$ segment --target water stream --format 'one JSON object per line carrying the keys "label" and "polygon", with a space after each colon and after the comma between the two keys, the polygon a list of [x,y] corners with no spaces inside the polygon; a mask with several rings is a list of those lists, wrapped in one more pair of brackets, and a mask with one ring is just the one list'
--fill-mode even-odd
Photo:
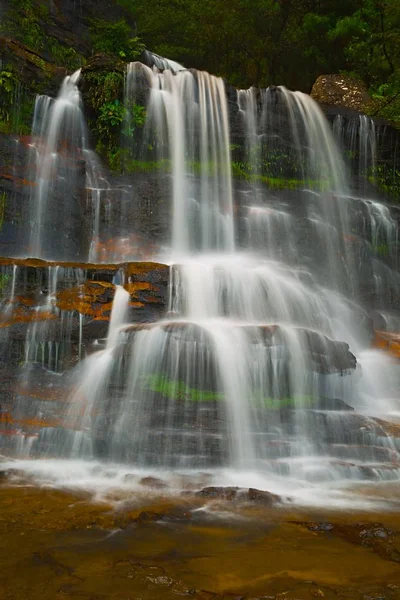
{"label": "water stream", "polygon": [[[153,56],[153,68],[133,62],[127,70],[126,107],[135,102],[140,78],[147,80],[148,94],[144,132],[137,153],[166,165],[172,184],[167,192],[171,205],[170,235],[162,255],[157,257],[170,265],[170,303],[165,319],[150,323],[129,323],[128,280],[116,286],[107,340],[101,350],[90,355],[69,373],[70,386],[63,428],[44,427],[29,448],[30,457],[106,461],[140,471],[163,472],[210,470],[215,480],[239,483],[249,480],[274,491],[292,491],[311,502],[312,490],[325,488],[318,501],[350,484],[399,480],[400,471],[400,442],[378,418],[399,414],[399,363],[378,350],[371,350],[372,324],[363,293],[365,263],[376,300],[374,311],[390,327],[399,320],[384,308],[387,289],[400,289],[397,267],[398,228],[388,207],[373,199],[352,195],[343,156],[329,124],[318,105],[307,95],[280,88],[239,91],[236,100],[236,116],[244,133],[243,160],[249,175],[243,201],[238,201],[232,174],[229,105],[224,81],[207,73],[189,71]],[[51,183],[57,176],[64,150],[60,145],[60,137],[79,149],[86,162],[88,187],[93,191],[94,221],[90,260],[99,260],[95,243],[100,231],[100,212],[103,190],[109,189],[87,145],[78,88],[79,72],[66,79],[57,100],[38,99],[34,129],[40,139],[47,139],[36,151],[36,186],[31,243],[35,256],[46,256],[40,235],[45,226]],[[266,185],[265,165],[271,161],[272,149],[280,165],[285,164],[301,179],[301,186],[290,195],[277,198]],[[358,139],[360,173],[374,167],[374,129],[370,122],[360,116]],[[39,324],[32,326],[26,345],[26,363],[37,360],[38,346],[49,369],[56,363],[38,343]],[[57,270],[48,274],[49,292],[40,310],[51,312],[58,278]],[[276,135],[284,122],[288,139]],[[363,252],[372,260],[360,260]]]}

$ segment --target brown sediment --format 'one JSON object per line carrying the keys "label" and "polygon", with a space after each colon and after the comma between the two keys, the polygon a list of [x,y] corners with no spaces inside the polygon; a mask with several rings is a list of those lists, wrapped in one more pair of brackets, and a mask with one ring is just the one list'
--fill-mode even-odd
{"label": "brown sediment", "polygon": [[255,598],[310,600],[314,597],[351,599],[378,598],[393,600],[400,597],[400,567],[393,559],[399,543],[400,514],[327,513],[303,509],[278,509],[257,505],[243,509],[235,508],[224,517],[203,517],[192,511],[210,500],[197,497],[175,498],[158,492],[158,496],[125,492],[125,496],[92,504],[88,495],[22,486],[18,472],[11,471],[9,481],[15,477],[19,487],[8,487],[7,481],[0,486],[0,597],[15,600],[55,600],[65,598],[168,600],[174,598],[222,599]]}

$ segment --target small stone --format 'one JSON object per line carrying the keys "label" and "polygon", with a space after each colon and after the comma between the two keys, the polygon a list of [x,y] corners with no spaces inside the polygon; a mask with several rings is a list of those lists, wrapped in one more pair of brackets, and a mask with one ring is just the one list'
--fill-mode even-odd
{"label": "small stone", "polygon": [[324,592],[320,589],[319,589],[312,591],[311,594],[316,597],[321,597],[321,598],[325,597],[325,596]]}

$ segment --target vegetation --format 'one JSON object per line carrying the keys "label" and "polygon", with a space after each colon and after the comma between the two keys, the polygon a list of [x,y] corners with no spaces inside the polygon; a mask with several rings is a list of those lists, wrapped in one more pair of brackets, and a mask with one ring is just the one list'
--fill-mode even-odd
{"label": "vegetation", "polygon": [[[144,385],[146,389],[159,393],[172,400],[194,402],[218,402],[223,401],[225,397],[222,392],[203,390],[189,387],[186,383],[178,380],[170,380],[165,375],[153,374],[146,377]],[[254,404],[260,405],[270,410],[278,410],[299,407],[310,408],[316,404],[316,398],[312,396],[286,397],[278,398],[268,397],[264,397],[261,391],[258,391],[252,400]]]}
{"label": "vegetation", "polygon": [[191,388],[184,382],[176,380],[170,380],[162,375],[154,374],[148,376],[145,381],[145,387],[151,391],[160,393],[172,400],[176,400],[196,402],[212,402],[224,400],[224,396],[222,393],[211,391],[199,390],[195,388]]}
{"label": "vegetation", "polygon": [[93,19],[91,22],[90,32],[93,51],[105,53],[117,56],[124,60],[131,61],[138,57],[144,51],[144,46],[138,37],[132,35],[132,29],[125,19],[113,22],[97,19]]}
{"label": "vegetation", "polygon": [[203,0],[134,0],[118,0],[119,4],[129,10],[137,21],[139,35],[152,50],[189,66],[205,69],[223,76],[239,88],[254,85],[264,86],[279,84],[309,92],[314,81],[320,74],[343,72],[359,77],[366,82],[375,100],[373,111],[392,120],[400,119],[400,3],[396,0],[286,0]]}
{"label": "vegetation", "polygon": [[8,274],[0,273],[0,292],[2,292],[7,286],[11,278],[12,277]]}
{"label": "vegetation", "polygon": [[[95,10],[82,4],[79,15],[79,26],[75,31],[73,16],[63,11],[63,3],[50,4],[42,0],[9,0],[0,25],[0,33],[24,43],[31,53],[29,58],[41,72],[39,77],[29,79],[29,69],[21,80],[19,63],[3,57],[0,79],[0,132],[28,133],[35,93],[54,93],[63,71],[58,71],[53,83],[49,67],[70,72],[84,65],[98,53],[105,55],[107,66],[101,71],[89,68],[84,74],[83,91],[88,120],[97,148],[115,171],[150,170],[150,165],[164,169],[170,168],[165,161],[160,165],[153,160],[141,162],[123,139],[140,138],[146,115],[145,107],[135,103],[130,106],[123,105],[124,64],[139,57],[145,47],[186,65],[219,74],[238,87],[280,85],[309,92],[314,81],[321,73],[342,73],[362,79],[368,86],[372,99],[369,109],[371,115],[384,117],[400,127],[400,3],[396,0],[244,0],[116,0],[110,2],[99,0]],[[296,156],[281,156],[280,151],[262,148],[263,163],[257,166],[257,172],[251,171],[249,158],[243,150],[232,145],[232,165],[234,176],[253,181],[261,181],[273,188],[324,187],[326,182],[305,182]],[[388,165],[379,165],[373,177],[377,185],[390,195],[400,195],[400,177],[395,167],[391,173]],[[196,173],[197,164],[189,166]],[[219,166],[210,165],[210,172]]]}

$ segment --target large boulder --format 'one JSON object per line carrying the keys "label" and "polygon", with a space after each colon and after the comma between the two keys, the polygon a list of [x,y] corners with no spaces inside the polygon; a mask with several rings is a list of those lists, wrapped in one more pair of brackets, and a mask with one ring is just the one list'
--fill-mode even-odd
{"label": "large boulder", "polygon": [[371,101],[371,98],[368,93],[367,88],[363,81],[349,76],[343,75],[329,74],[331,75],[321,75],[314,84],[311,93],[311,97],[318,102],[322,104],[331,105],[358,110],[363,112]]}

